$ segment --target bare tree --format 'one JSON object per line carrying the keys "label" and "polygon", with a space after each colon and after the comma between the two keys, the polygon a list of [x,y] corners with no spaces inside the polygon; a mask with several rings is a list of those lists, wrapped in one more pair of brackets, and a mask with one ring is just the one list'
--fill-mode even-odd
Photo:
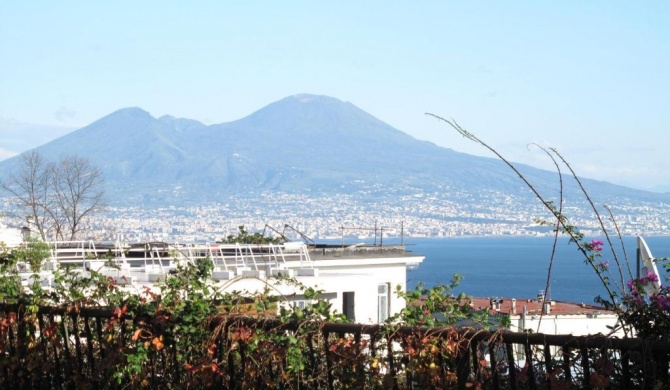
{"label": "bare tree", "polygon": [[7,180],[0,180],[0,188],[8,192],[14,199],[26,218],[37,231],[42,239],[74,240],[85,226],[85,222],[94,214],[104,207],[104,194],[102,174],[98,168],[92,165],[88,159],[76,156],[65,156],[56,163],[49,163],[36,151],[31,151],[21,155],[21,162],[16,172],[8,175]]}
{"label": "bare tree", "polygon": [[61,222],[59,230],[61,239],[74,240],[85,225],[85,221],[104,206],[103,202],[104,192],[102,186],[102,175],[99,169],[91,164],[88,159],[72,155],[63,157],[52,169],[53,187],[56,194],[57,208]]}
{"label": "bare tree", "polygon": [[43,240],[47,239],[54,227],[53,221],[48,210],[51,206],[51,187],[50,166],[37,151],[30,151],[21,155],[20,166],[18,172],[8,175],[7,179],[0,181],[0,187],[14,197],[15,202],[19,208],[25,211],[25,217],[37,230]]}

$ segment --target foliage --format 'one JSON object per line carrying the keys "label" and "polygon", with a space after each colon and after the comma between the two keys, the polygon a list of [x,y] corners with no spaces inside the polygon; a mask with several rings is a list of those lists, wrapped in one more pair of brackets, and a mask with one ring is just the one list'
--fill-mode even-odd
{"label": "foliage", "polygon": [[631,280],[628,285],[630,294],[623,298],[626,310],[622,313],[622,317],[626,323],[634,324],[638,337],[642,337],[650,340],[659,340],[670,341],[670,286],[661,287],[659,291],[645,297],[643,286],[653,280],[657,279],[655,274],[650,272],[645,276]]}
{"label": "foliage", "polygon": [[464,293],[454,296],[452,292],[459,284],[463,276],[455,274],[449,285],[438,285],[428,289],[420,282],[413,290],[404,291],[398,286],[395,293],[405,301],[405,306],[399,313],[389,319],[387,322],[410,326],[424,326],[431,327],[456,325],[481,327],[487,329],[501,327],[506,327],[510,325],[508,316],[501,316],[494,319],[494,323],[490,322],[488,309],[475,311],[469,306],[470,298]]}
{"label": "foliage", "polygon": [[15,262],[22,262],[28,265],[31,272],[39,272],[42,268],[44,260],[48,259],[51,255],[49,244],[34,238],[30,238],[17,248],[12,249],[10,256]]}
{"label": "foliage", "polygon": [[35,302],[39,294],[26,295],[23,286],[21,274],[34,274],[31,282],[33,292],[42,292],[39,277],[36,273],[42,270],[43,263],[50,255],[50,248],[47,244],[35,239],[31,239],[18,247],[9,249],[4,244],[0,246],[0,302],[10,302],[14,303],[23,302]]}
{"label": "foliage", "polygon": [[[640,278],[634,278],[631,265],[628,260],[618,225],[609,207],[598,208],[572,168],[559,152],[554,148],[540,148],[553,160],[559,174],[559,197],[557,206],[554,201],[542,195],[538,191],[517,168],[496,150],[470,132],[464,129],[453,120],[448,120],[432,114],[428,114],[446,123],[464,137],[484,147],[492,152],[514,172],[551,214],[552,220],[537,220],[541,225],[553,225],[556,234],[552,254],[552,265],[558,234],[563,234],[569,237],[571,243],[576,245],[586,264],[596,275],[607,292],[607,297],[597,297],[595,301],[616,313],[623,324],[624,331],[628,334],[634,329],[641,336],[653,339],[670,339],[670,302],[667,288],[647,296],[644,292],[643,286],[650,283],[650,278],[656,278],[656,274],[644,275]],[[577,226],[570,223],[568,217],[563,211],[563,186],[561,170],[557,160],[561,162],[569,171],[579,187],[583,196],[590,206],[604,239],[588,239]],[[614,246],[613,237],[618,239],[625,258],[621,259]],[[611,260],[602,260],[606,248],[611,256]],[[609,215],[609,224],[603,216],[603,215]]]}
{"label": "foliage", "polygon": [[240,225],[242,226],[238,226],[238,235],[229,235],[224,239],[217,241],[219,243],[225,243],[254,244],[280,244],[284,242],[284,239],[280,237],[271,237],[265,236],[258,232],[251,234],[247,231],[244,225]]}
{"label": "foliage", "polygon": [[[0,387],[32,378],[30,385],[44,380],[48,387],[58,387],[72,379],[79,387],[122,388],[205,388],[213,386],[236,388],[324,388],[332,376],[337,374],[337,388],[378,387],[391,380],[385,363],[372,350],[386,351],[391,346],[398,374],[407,376],[411,369],[415,379],[424,383],[448,383],[430,379],[436,364],[452,379],[462,340],[454,328],[446,345],[438,335],[424,335],[420,329],[425,325],[447,325],[464,318],[475,318],[463,296],[451,297],[451,290],[457,283],[457,277],[451,285],[428,289],[423,288],[407,293],[397,291],[412,309],[390,319],[372,339],[362,339],[357,335],[324,333],[324,325],[346,323],[345,316],[334,311],[330,302],[322,297],[322,291],[286,277],[269,280],[261,291],[241,291],[223,292],[210,278],[214,265],[207,259],[192,264],[186,264],[154,286],[134,291],[95,271],[72,266],[55,269],[52,286],[46,289],[39,283],[22,284],[16,272],[11,272],[9,263],[4,264],[0,304],[5,308],[0,313],[0,353],[12,351],[10,342],[16,337],[25,348],[14,363],[0,360],[0,370],[16,366],[16,375],[0,379]],[[291,299],[278,293],[286,285],[304,300],[305,306],[289,305]],[[398,339],[396,335],[400,326],[413,326],[417,332]],[[107,313],[102,321],[91,318],[91,309]],[[392,345],[403,345],[413,350],[409,358]],[[443,317],[431,317],[418,309],[422,306]],[[7,304],[19,304],[17,311],[7,311]]]}
{"label": "foliage", "polygon": [[[461,278],[456,275],[451,284],[428,289],[421,286],[409,292],[397,291],[407,304],[407,308],[384,324],[362,326],[348,323],[340,313],[335,313],[321,291],[290,278],[272,280],[260,291],[221,292],[209,277],[212,270],[211,262],[204,261],[184,266],[152,288],[130,291],[96,272],[85,273],[69,268],[58,270],[53,290],[49,291],[36,284],[21,286],[13,301],[3,296],[0,311],[0,387],[85,388],[259,388],[276,389],[473,388],[492,388],[496,380],[511,379],[510,372],[514,371],[516,388],[574,388],[586,382],[596,387],[618,386],[622,368],[620,351],[574,349],[564,354],[559,350],[547,359],[542,353],[551,350],[541,347],[528,350],[526,363],[519,367],[510,361],[496,324],[486,312],[472,312],[464,295],[453,296],[451,292]],[[290,286],[306,300],[304,308],[287,304],[291,299],[278,293],[281,286]],[[643,358],[630,356],[633,385],[642,383]],[[466,323],[472,328],[461,329],[446,325]],[[562,369],[566,363],[571,367],[570,378]],[[476,337],[486,331],[480,327],[492,328],[486,336]],[[588,353],[586,360],[578,354]]]}
{"label": "foliage", "polygon": [[3,248],[3,258],[0,264],[0,302],[8,302],[15,303],[18,299],[24,295],[21,281],[16,264],[16,260]]}

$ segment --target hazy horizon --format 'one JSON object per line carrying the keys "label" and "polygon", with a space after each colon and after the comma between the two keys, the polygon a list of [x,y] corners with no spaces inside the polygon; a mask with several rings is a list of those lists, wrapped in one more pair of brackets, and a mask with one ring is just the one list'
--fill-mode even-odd
{"label": "hazy horizon", "polygon": [[[456,120],[513,161],[551,170],[552,164],[543,153],[525,147],[532,142],[559,149],[580,176],[643,189],[670,189],[670,158],[664,148],[670,143],[667,111],[664,106],[670,94],[670,25],[670,4],[656,0],[640,4],[615,1],[541,3],[487,4],[433,1],[422,3],[315,3],[300,1],[280,5],[266,2],[233,4],[204,2],[186,6],[162,2],[81,3],[68,0],[56,3],[3,2],[0,6],[0,49],[7,60],[0,64],[0,159],[60,135],[63,128],[78,129],[118,109],[131,106],[141,107],[157,117],[167,114],[213,124],[237,120],[274,101],[300,92],[325,95],[348,101],[411,136],[466,153],[491,157],[486,150],[468,141],[425,113],[429,112]],[[41,130],[29,135],[17,130],[17,124],[40,124]]]}

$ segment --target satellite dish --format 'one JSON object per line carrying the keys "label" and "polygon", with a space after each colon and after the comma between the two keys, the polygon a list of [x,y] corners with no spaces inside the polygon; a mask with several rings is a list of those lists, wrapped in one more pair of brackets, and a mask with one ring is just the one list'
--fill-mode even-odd
{"label": "satellite dish", "polygon": [[645,293],[648,295],[659,292],[661,287],[660,276],[656,264],[649,248],[646,242],[642,237],[638,236],[637,240],[639,256],[642,266],[643,264],[642,273],[642,277],[645,277],[649,272],[653,273],[657,277],[655,282],[645,284],[644,287]]}

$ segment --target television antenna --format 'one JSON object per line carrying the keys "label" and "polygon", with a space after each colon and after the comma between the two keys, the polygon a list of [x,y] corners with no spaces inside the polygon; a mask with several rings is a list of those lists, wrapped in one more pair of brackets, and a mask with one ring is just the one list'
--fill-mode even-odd
{"label": "television antenna", "polygon": [[[308,245],[311,243],[312,245],[316,244],[314,240],[307,236],[303,233],[297,229],[288,224],[284,224],[284,231],[285,233],[287,227],[292,230],[298,234],[303,239],[304,243]],[[284,234],[281,235],[284,236]]]}
{"label": "television antenna", "polygon": [[291,240],[284,235],[284,233],[279,231],[268,224],[266,222],[264,229],[262,233],[262,237],[265,237],[266,231],[268,229],[272,230],[274,232],[280,236],[285,242],[290,242]]}

